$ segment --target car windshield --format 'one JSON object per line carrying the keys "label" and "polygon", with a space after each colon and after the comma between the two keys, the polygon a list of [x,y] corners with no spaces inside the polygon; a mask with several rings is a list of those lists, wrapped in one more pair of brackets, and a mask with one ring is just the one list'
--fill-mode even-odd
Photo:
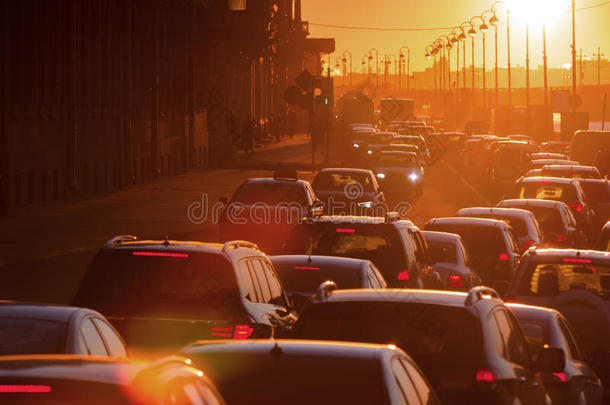
{"label": "car windshield", "polygon": [[383,153],[379,154],[374,164],[381,167],[415,167],[417,166],[415,154],[399,153]]}
{"label": "car windshield", "polygon": [[610,266],[604,266],[592,263],[592,260],[584,258],[564,258],[560,262],[550,263],[541,263],[535,264],[530,278],[525,280],[521,291],[527,295],[535,295],[545,297],[553,297],[562,292],[573,290],[586,290],[592,292],[606,300],[610,299]]}
{"label": "car windshield", "polygon": [[428,249],[432,262],[435,263],[441,262],[448,263],[457,263],[457,253],[456,246],[454,243],[439,241],[427,241],[428,245]]}
{"label": "car windshield", "polygon": [[547,181],[542,181],[538,182],[532,182],[522,183],[518,188],[516,198],[523,199],[540,199],[560,201],[564,202],[569,205],[578,203],[577,197],[573,184],[566,184],[554,183]]}
{"label": "car windshield", "polygon": [[289,203],[295,202],[302,205],[307,205],[307,200],[305,190],[300,184],[288,181],[266,182],[256,182],[250,181],[243,184],[236,192],[232,200],[234,202],[239,202],[246,205],[251,205],[257,203],[266,204],[270,206],[277,205],[282,202]]}
{"label": "car windshield", "polygon": [[317,191],[335,191],[344,192],[351,187],[356,186],[364,192],[374,192],[374,185],[370,175],[361,173],[349,173],[345,172],[341,173],[332,173],[325,172],[317,174],[318,175],[313,183],[313,188]]}
{"label": "car windshield", "polygon": [[392,343],[399,346],[410,354],[435,386],[444,379],[451,380],[457,370],[469,380],[474,380],[475,371],[482,363],[482,334],[480,322],[463,307],[402,302],[330,302],[312,305],[306,309],[299,319],[295,327],[295,337],[302,339],[350,341],[376,343],[383,344]]}
{"label": "car windshield", "polygon": [[535,206],[527,206],[525,207],[519,207],[527,210],[533,213],[541,227],[544,232],[556,233],[560,233],[564,232],[564,224],[559,210],[551,207]]}
{"label": "car windshield", "polygon": [[332,265],[310,265],[278,264],[274,262],[274,266],[279,277],[285,289],[292,292],[298,292],[315,293],[320,284],[328,280],[334,281],[340,289],[362,288],[362,278],[360,268],[333,267]]}
{"label": "car windshield", "polygon": [[587,201],[593,204],[610,203],[610,185],[606,181],[602,182],[580,182],[581,186],[585,194]]}
{"label": "car windshield", "polygon": [[66,352],[67,324],[62,322],[18,317],[0,317],[0,355],[48,354],[62,354]]}
{"label": "car windshield", "polygon": [[221,255],[205,253],[170,253],[157,250],[147,251],[133,251],[125,249],[119,249],[108,251],[102,251],[94,260],[79,290],[76,300],[77,305],[95,309],[106,315],[127,316],[160,317],[178,319],[223,319],[234,311],[239,302],[239,292],[234,272],[229,262]]}
{"label": "car windshield", "polygon": [[228,404],[239,405],[276,405],[295,404],[300,405],[321,404],[330,405],[349,403],[376,404],[386,395],[382,369],[379,360],[370,357],[354,358],[316,355],[313,351],[306,356],[281,356],[249,354],[213,353],[198,357],[199,363],[216,384],[221,394]]}
{"label": "car windshield", "polygon": [[454,226],[450,224],[435,224],[425,229],[427,230],[454,233],[460,234],[464,242],[472,256],[477,257],[490,257],[497,258],[498,254],[506,252],[507,248],[502,232],[499,228],[493,227],[469,226]]}

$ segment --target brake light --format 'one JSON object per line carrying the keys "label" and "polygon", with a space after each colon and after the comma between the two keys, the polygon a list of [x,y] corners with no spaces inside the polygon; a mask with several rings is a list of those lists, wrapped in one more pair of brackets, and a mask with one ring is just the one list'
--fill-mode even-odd
{"label": "brake light", "polygon": [[232,327],[222,328],[217,327],[213,327],[211,330],[211,335],[215,337],[220,337],[231,338],[233,335],[233,329]]}
{"label": "brake light", "polygon": [[476,381],[481,382],[494,382],[495,378],[493,374],[490,370],[481,368],[477,370],[476,377]]}
{"label": "brake light", "polygon": [[553,373],[554,376],[558,378],[561,382],[565,382],[567,381],[567,377],[565,373],[561,372],[557,372],[559,373]]}
{"label": "brake light", "polygon": [[294,266],[294,269],[297,270],[320,270],[320,268],[319,267],[301,266]]}
{"label": "brake light", "polygon": [[579,203],[577,204],[570,205],[570,207],[575,209],[576,212],[582,212],[583,210],[583,205]]}
{"label": "brake light", "polygon": [[187,254],[181,253],[177,253],[155,252],[146,252],[136,251],[132,253],[135,256],[142,256],[163,257],[183,258],[187,258],[190,256]]}
{"label": "brake light", "polygon": [[0,393],[47,393],[52,391],[51,387],[47,385],[0,385]]}
{"label": "brake light", "polygon": [[408,270],[404,270],[398,274],[398,280],[406,281],[409,280],[409,272]]}
{"label": "brake light", "polygon": [[463,280],[462,276],[453,274],[452,273],[449,277],[449,287],[457,288],[459,287],[463,287]]}
{"label": "brake light", "polygon": [[253,334],[254,330],[250,325],[246,324],[239,324],[234,327],[212,327],[211,331],[211,335],[215,337],[226,338],[232,338],[238,340],[244,340],[249,338]]}
{"label": "brake light", "polygon": [[591,264],[592,262],[593,261],[589,259],[573,258],[563,258],[562,261],[566,263],[584,263]]}
{"label": "brake light", "polygon": [[521,251],[525,251],[536,242],[532,240],[527,240],[529,241],[524,242],[521,247]]}
{"label": "brake light", "polygon": [[338,233],[355,233],[355,229],[351,228],[337,228],[336,231]]}
{"label": "brake light", "polygon": [[504,252],[499,254],[498,259],[500,261],[509,261],[509,257],[507,253]]}
{"label": "brake light", "polygon": [[562,234],[558,235],[557,236],[557,242],[563,242],[567,241],[567,236]]}

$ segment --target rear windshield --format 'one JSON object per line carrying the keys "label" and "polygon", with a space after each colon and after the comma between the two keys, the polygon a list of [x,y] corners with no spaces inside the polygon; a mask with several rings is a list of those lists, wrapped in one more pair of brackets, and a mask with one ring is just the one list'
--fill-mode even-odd
{"label": "rear windshield", "polygon": [[540,199],[560,201],[564,202],[569,205],[578,203],[577,197],[573,184],[563,184],[547,182],[530,182],[526,183],[522,183],[518,188],[516,198],[523,199]]}
{"label": "rear windshield", "polygon": [[[410,354],[434,384],[444,377],[455,374],[454,369],[475,371],[482,361],[482,334],[480,322],[463,307],[456,307],[417,303],[383,302],[330,302],[310,306],[300,317],[295,327],[295,337],[302,339],[309,339],[366,342],[383,344],[394,343]],[[444,365],[439,369],[438,364]]]}
{"label": "rear windshield", "polygon": [[610,185],[606,182],[580,182],[581,186],[585,194],[585,197],[587,201],[593,204],[606,203],[610,203]]}
{"label": "rear windshield", "polygon": [[375,162],[375,164],[379,166],[392,167],[413,167],[417,166],[416,160],[414,154],[379,154]]}
{"label": "rear windshield", "polygon": [[320,190],[327,191],[337,191],[344,192],[349,187],[356,185],[364,192],[374,192],[374,186],[370,175],[359,173],[319,173],[313,184],[313,186],[316,191]]}
{"label": "rear windshield", "polygon": [[66,336],[67,324],[62,322],[51,321],[35,319],[8,317],[0,317],[0,355],[48,354],[61,354],[65,353],[66,347]]}
{"label": "rear windshield", "polygon": [[494,227],[489,227],[473,226],[469,227],[461,226],[454,226],[450,224],[432,224],[431,226],[427,226],[426,230],[454,233],[461,235],[464,242],[472,256],[479,257],[497,257],[499,253],[506,252],[507,248],[511,248],[511,246],[507,246],[501,229]]}
{"label": "rear windshield", "polygon": [[368,259],[373,256],[382,256],[391,254],[391,241],[388,235],[383,231],[382,227],[351,227],[347,225],[336,225],[338,226],[319,227],[313,237],[310,254],[319,255],[338,256],[364,259]]}
{"label": "rear windshield", "polygon": [[428,249],[432,262],[435,263],[441,262],[448,263],[457,263],[457,254],[456,245],[452,243],[447,242],[435,241],[427,241],[428,245]]}
{"label": "rear windshield", "polygon": [[544,232],[559,233],[564,232],[564,223],[560,211],[554,208],[534,206],[521,207],[533,213],[541,227]]}
{"label": "rear windshield", "polygon": [[274,266],[283,286],[287,291],[298,292],[315,293],[320,284],[328,280],[334,281],[340,289],[362,288],[362,280],[360,268],[333,268],[327,265],[322,266],[308,265],[307,266],[288,264],[280,264],[274,263]]}
{"label": "rear windshield", "polygon": [[106,315],[125,316],[140,316],[195,319],[217,319],[231,313],[240,302],[236,278],[232,267],[223,256],[209,253],[170,253],[166,256],[156,256],[164,253],[156,251],[151,252],[122,250],[105,250],[97,255],[89,269],[77,295],[76,301],[77,305],[95,309]]}
{"label": "rear windshield", "polygon": [[[558,263],[541,263],[535,264],[530,277],[525,279],[521,286],[521,293],[524,295],[533,295],[545,297],[553,297],[562,292],[573,290],[586,290],[592,292],[606,300],[610,299],[610,266],[604,266],[591,263],[588,259],[572,258],[567,258]],[[575,261],[579,263],[571,262]]]}
{"label": "rear windshield", "polygon": [[549,168],[545,169],[542,169],[542,176],[555,177],[569,178],[580,179],[594,179],[599,177],[594,171],[586,170],[580,170],[558,169],[554,169]]}
{"label": "rear windshield", "polygon": [[282,202],[290,203],[295,202],[303,205],[307,204],[306,192],[300,184],[287,181],[279,181],[277,182],[269,182],[265,183],[257,182],[248,182],[239,187],[232,200],[234,202],[239,202],[246,205],[261,203],[270,205],[276,205]]}
{"label": "rear windshield", "polygon": [[266,353],[262,355],[234,354],[227,353],[198,355],[199,364],[216,384],[221,394],[228,404],[241,405],[270,405],[301,404],[305,405],[316,404],[333,405],[347,403],[372,404],[386,403],[385,385],[379,360],[370,358],[356,358],[325,356],[316,356],[315,352],[306,356],[275,356]]}

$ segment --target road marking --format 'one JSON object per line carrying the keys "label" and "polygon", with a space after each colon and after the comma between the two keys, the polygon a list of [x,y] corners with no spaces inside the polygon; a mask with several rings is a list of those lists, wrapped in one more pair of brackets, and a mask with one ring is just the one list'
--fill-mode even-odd
{"label": "road marking", "polygon": [[484,196],[473,186],[462,176],[460,175],[458,171],[451,166],[451,165],[444,161],[442,161],[460,180],[464,185],[468,188],[482,201],[487,205],[490,206],[491,204],[489,200]]}

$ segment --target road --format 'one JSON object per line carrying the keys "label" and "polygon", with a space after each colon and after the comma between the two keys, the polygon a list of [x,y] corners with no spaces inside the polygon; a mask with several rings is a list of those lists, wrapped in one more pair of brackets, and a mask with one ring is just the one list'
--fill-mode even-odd
{"label": "road", "polygon": [[[306,169],[298,171],[301,179],[312,180],[310,148],[306,136],[298,136],[293,139],[270,145],[248,157],[240,156],[225,169],[209,170],[160,179],[150,184],[136,186],[114,194],[93,199],[46,207],[37,207],[0,221],[0,298],[7,299],[65,303],[70,302],[85,270],[95,253],[110,237],[122,234],[132,234],[142,238],[165,238],[207,241],[217,241],[217,228],[211,219],[215,204],[221,196],[230,197],[238,185],[247,178],[272,175],[271,169],[280,162]],[[421,227],[431,218],[452,215],[461,207],[484,204],[484,198],[452,168],[450,163],[442,159],[434,165],[426,168],[424,194],[414,205],[408,217]]]}

